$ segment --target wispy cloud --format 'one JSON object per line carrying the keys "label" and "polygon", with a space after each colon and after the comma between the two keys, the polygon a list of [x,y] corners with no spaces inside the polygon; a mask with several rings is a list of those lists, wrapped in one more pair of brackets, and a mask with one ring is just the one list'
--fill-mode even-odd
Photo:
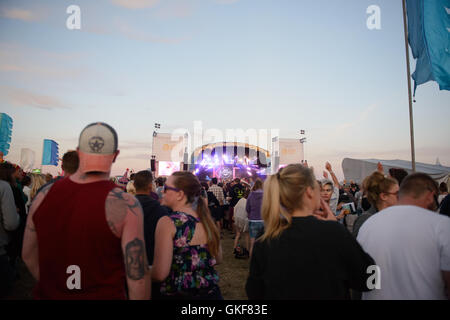
{"label": "wispy cloud", "polygon": [[157,36],[147,33],[145,33],[133,27],[125,21],[121,20],[116,22],[116,27],[118,32],[123,36],[130,39],[145,42],[161,43],[170,44],[176,44],[184,41],[188,39],[187,37],[173,38],[163,37]]}
{"label": "wispy cloud", "polygon": [[150,160],[151,156],[150,152],[148,153],[143,153],[128,155],[119,155],[119,158],[117,159],[123,160],[127,159],[144,160]]}
{"label": "wispy cloud", "polygon": [[79,77],[82,74],[89,72],[89,71],[78,66],[73,68],[66,68],[67,64],[75,61],[81,57],[81,54],[72,53],[68,54],[59,53],[46,51],[41,49],[32,48],[11,43],[0,43],[0,72],[9,72],[26,74],[27,76],[32,75],[40,79],[44,78],[49,79],[54,79],[58,80],[63,79],[71,79]]}
{"label": "wispy cloud", "polygon": [[39,20],[39,18],[33,11],[15,8],[0,8],[0,17],[10,19],[19,20],[29,22]]}
{"label": "wispy cloud", "polygon": [[129,9],[138,9],[151,8],[155,6],[159,3],[159,0],[112,0],[112,3],[118,6],[123,7]]}
{"label": "wispy cloud", "polygon": [[119,144],[119,149],[123,150],[142,149],[148,149],[148,151],[151,147],[151,142],[143,142],[125,141],[120,141]]}
{"label": "wispy cloud", "polygon": [[159,18],[163,19],[176,18],[183,18],[191,16],[195,10],[195,2],[182,0],[168,3],[167,5],[162,7],[158,9],[155,15]]}
{"label": "wispy cloud", "polygon": [[56,109],[68,109],[69,107],[58,99],[54,97],[49,96],[35,93],[24,89],[6,86],[0,86],[0,99],[4,101],[3,103],[6,103],[18,107],[32,107],[36,108],[49,110]]}
{"label": "wispy cloud", "polygon": [[237,2],[241,0],[212,0],[216,3],[223,4],[232,4]]}
{"label": "wispy cloud", "polygon": [[372,111],[376,109],[377,105],[371,105],[365,109],[360,113],[358,114],[356,118],[351,121],[341,124],[336,128],[336,133],[342,133],[342,132],[351,128],[365,121]]}

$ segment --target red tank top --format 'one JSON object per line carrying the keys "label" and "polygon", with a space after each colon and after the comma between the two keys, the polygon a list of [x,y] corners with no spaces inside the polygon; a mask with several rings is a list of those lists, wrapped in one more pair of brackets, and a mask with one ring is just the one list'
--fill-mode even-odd
{"label": "red tank top", "polygon": [[[124,261],[121,245],[121,240],[112,233],[106,221],[105,203],[108,193],[117,186],[108,180],[84,184],[78,184],[67,178],[55,182],[35,213],[33,219],[36,228],[38,243],[40,279],[34,290],[34,299],[126,299],[125,287],[126,283]],[[77,266],[79,269],[80,289],[72,288],[76,284]]]}

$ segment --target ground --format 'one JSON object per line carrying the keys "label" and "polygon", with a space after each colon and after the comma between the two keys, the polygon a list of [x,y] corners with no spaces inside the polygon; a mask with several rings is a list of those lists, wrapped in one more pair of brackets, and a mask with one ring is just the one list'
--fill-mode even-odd
{"label": "ground", "polygon": [[[223,234],[222,244],[223,254],[223,262],[219,265],[217,265],[216,270],[218,271],[220,279],[219,285],[223,296],[225,300],[246,300],[247,298],[245,291],[245,283],[248,275],[249,259],[236,259],[233,254],[233,234],[228,231],[224,231]],[[31,292],[35,282],[33,278],[22,261],[18,264],[19,278],[16,282],[12,293],[8,299],[13,300],[23,300],[32,299],[32,295]]]}

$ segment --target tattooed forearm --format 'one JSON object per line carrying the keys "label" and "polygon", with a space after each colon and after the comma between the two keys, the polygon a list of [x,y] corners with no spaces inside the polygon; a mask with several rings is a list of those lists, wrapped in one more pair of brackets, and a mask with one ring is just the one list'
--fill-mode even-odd
{"label": "tattooed forearm", "polygon": [[130,279],[135,280],[139,280],[143,278],[145,274],[145,268],[146,268],[144,260],[144,242],[136,237],[133,241],[129,242],[126,246],[125,258],[126,262],[126,269],[127,275]]}

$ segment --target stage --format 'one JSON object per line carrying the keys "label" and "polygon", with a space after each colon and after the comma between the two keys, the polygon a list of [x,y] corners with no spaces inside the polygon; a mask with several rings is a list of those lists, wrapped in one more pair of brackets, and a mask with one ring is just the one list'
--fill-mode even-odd
{"label": "stage", "polygon": [[231,180],[235,178],[258,178],[265,179],[268,173],[268,168],[271,164],[267,162],[270,157],[269,152],[259,147],[243,143],[233,142],[223,142],[219,143],[209,144],[196,149],[193,153],[192,158],[194,166],[194,174],[202,181],[207,181],[214,177],[223,180]]}

